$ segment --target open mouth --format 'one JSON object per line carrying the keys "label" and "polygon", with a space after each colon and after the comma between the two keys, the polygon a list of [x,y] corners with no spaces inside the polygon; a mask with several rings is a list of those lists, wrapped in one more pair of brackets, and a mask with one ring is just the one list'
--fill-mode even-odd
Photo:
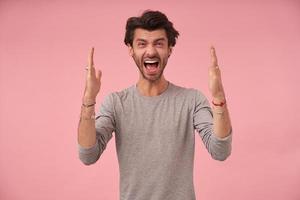
{"label": "open mouth", "polygon": [[150,74],[154,74],[158,72],[159,68],[159,62],[155,60],[147,60],[145,61],[144,62],[144,66],[146,70],[147,73]]}

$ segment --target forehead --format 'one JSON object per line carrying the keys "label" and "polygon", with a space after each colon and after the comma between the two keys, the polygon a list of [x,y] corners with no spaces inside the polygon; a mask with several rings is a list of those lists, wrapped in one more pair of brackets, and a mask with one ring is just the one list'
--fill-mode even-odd
{"label": "forehead", "polygon": [[144,29],[140,28],[136,28],[134,32],[134,36],[133,40],[135,41],[139,39],[149,41],[155,41],[155,40],[164,38],[166,41],[167,39],[166,31],[163,29],[158,29],[151,31]]}

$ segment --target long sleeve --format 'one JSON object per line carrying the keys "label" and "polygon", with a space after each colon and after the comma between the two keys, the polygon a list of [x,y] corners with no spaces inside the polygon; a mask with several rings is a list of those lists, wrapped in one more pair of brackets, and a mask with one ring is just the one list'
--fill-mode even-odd
{"label": "long sleeve", "polygon": [[230,134],[226,137],[224,138],[220,138],[215,135],[213,129],[213,114],[211,108],[207,99],[201,92],[197,91],[196,90],[195,101],[195,106],[193,118],[194,128],[196,129],[200,136],[206,148],[212,157],[212,158],[216,160],[223,161],[228,157],[229,157],[231,153],[232,135],[232,130],[230,130]]}
{"label": "long sleeve", "polygon": [[89,148],[85,148],[78,144],[79,157],[82,162],[87,165],[93,164],[94,163],[98,160],[105,149],[108,143],[112,137],[112,132],[116,131],[115,130],[115,121],[113,105],[113,99],[112,95],[107,95],[104,99],[100,107],[99,111],[98,113],[97,111],[95,124],[96,128],[96,141],[95,145]]}

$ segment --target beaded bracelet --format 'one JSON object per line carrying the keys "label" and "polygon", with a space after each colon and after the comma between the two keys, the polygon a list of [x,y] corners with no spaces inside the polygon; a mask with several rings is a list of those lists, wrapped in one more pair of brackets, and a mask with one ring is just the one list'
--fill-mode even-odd
{"label": "beaded bracelet", "polygon": [[221,107],[226,104],[226,100],[224,100],[224,101],[218,104],[213,101],[212,102],[213,105],[216,106],[221,106]]}
{"label": "beaded bracelet", "polygon": [[91,104],[84,104],[83,102],[82,106],[87,107],[91,107],[95,105],[97,103],[95,102]]}

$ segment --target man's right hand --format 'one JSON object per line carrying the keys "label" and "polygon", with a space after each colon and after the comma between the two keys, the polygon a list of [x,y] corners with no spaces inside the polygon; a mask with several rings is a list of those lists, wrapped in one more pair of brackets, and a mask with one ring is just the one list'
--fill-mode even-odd
{"label": "man's right hand", "polygon": [[87,70],[86,83],[83,99],[84,104],[85,103],[96,102],[96,97],[100,90],[101,84],[101,77],[102,73],[101,70],[96,70],[94,66],[93,56],[94,54],[94,46],[90,51],[90,53],[88,57],[88,65],[86,69]]}

